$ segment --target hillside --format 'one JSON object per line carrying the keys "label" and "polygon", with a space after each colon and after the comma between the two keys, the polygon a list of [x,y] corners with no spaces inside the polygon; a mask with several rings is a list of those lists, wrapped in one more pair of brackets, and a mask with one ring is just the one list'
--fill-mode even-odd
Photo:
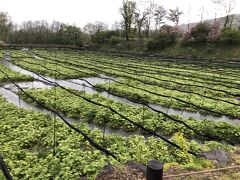
{"label": "hillside", "polygon": [[[230,16],[230,20],[233,16],[232,27],[237,28],[239,28],[240,26],[240,14],[234,14]],[[222,28],[224,26],[225,18],[227,17],[220,17],[222,18],[217,18],[217,20],[220,24]],[[182,24],[178,27],[184,31],[187,31],[188,29],[188,24]],[[193,22],[195,23],[190,23],[190,28],[191,28],[197,25],[200,22]],[[214,19],[209,19],[204,21],[207,22],[211,24],[214,22]]]}

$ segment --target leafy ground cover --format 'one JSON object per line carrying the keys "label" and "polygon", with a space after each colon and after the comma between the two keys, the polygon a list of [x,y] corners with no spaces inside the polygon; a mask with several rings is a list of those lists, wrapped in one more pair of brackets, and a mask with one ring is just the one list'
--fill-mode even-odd
{"label": "leafy ground cover", "polygon": [[81,175],[91,179],[95,177],[102,168],[110,162],[116,166],[120,166],[130,161],[134,161],[145,164],[151,159],[157,159],[168,164],[176,163],[184,167],[190,164],[199,169],[215,167],[213,162],[204,159],[195,157],[186,153],[186,149],[193,149],[198,152],[208,151],[217,148],[232,152],[236,148],[211,141],[201,145],[194,141],[188,141],[180,134],[175,134],[171,140],[183,147],[184,151],[177,150],[176,148],[170,146],[158,139],[150,137],[146,140],[143,136],[132,136],[128,138],[124,138],[116,135],[107,135],[103,138],[102,132],[98,130],[90,130],[84,123],[74,124],[79,128],[86,133],[98,143],[106,147],[118,157],[121,163],[119,163],[111,158],[107,157],[98,150],[94,149],[82,136],[71,130],[62,122],[58,120],[56,122],[56,155],[53,157],[53,118],[45,114],[17,108],[16,106],[6,102],[4,98],[0,97],[0,133],[1,137],[0,142],[0,153],[3,157],[12,174],[14,179],[78,179]]}
{"label": "leafy ground cover", "polygon": [[[132,131],[137,130],[137,127],[123,118],[109,110],[103,107],[100,107],[83,99],[84,98],[77,97],[69,92],[60,88],[47,89],[39,90],[26,90],[29,94],[46,105],[71,118],[79,119],[83,120],[87,122],[93,122],[100,125],[107,125],[113,128],[121,128],[127,131]],[[185,137],[194,138],[201,138],[191,130],[184,126],[183,124],[175,122],[161,114],[151,111],[146,108],[139,108],[111,100],[103,97],[97,94],[89,94],[83,91],[81,92],[70,90],[76,93],[83,97],[98,103],[111,107],[126,117],[143,126],[147,128],[165,135],[171,136],[175,133],[179,132],[183,133]],[[184,122],[185,122],[198,131],[207,136],[215,138],[220,137],[235,143],[240,143],[240,126],[231,125],[225,122],[214,122],[206,120],[202,121],[198,121],[192,118],[184,119],[179,116],[173,116],[171,117],[176,117]],[[21,97],[27,101],[34,103],[25,94],[21,93]]]}
{"label": "leafy ground cover", "polygon": [[[14,71],[13,71],[6,67],[0,64],[0,70],[6,73],[8,73],[9,77],[10,75],[11,80],[16,81],[14,82],[21,81],[31,81],[34,79],[31,76],[23,75]],[[0,73],[0,82],[2,83],[6,83],[10,81],[6,78],[6,77],[1,71]]]}
{"label": "leafy ground cover", "polygon": [[[6,67],[2,64],[0,63],[0,70],[6,73],[8,73],[8,74],[13,81],[32,81],[33,79],[32,77],[25,75],[23,75],[14,71],[13,71]],[[1,72],[0,73],[0,81],[1,83],[5,83],[9,81],[8,80],[5,75]],[[0,62],[1,62],[3,57],[4,57],[4,51],[2,50],[0,50]]]}
{"label": "leafy ground cover", "polygon": [[[59,70],[62,74],[57,77],[72,75],[69,71],[73,71],[74,77],[83,77],[78,73],[86,73],[87,76],[89,72],[96,75],[103,74],[118,78],[118,82],[108,83],[97,86],[103,90],[107,90],[115,94],[126,97],[133,100],[142,101],[149,103],[154,103],[173,108],[185,110],[198,111],[211,114],[225,114],[236,118],[240,116],[240,106],[239,102],[236,98],[240,95],[239,69],[232,64],[221,65],[217,64],[211,65],[200,63],[193,63],[188,66],[180,62],[159,61],[158,59],[150,59],[148,64],[148,59],[136,60],[132,59],[107,56],[105,55],[70,52],[66,52],[58,51],[57,57],[53,56],[53,52],[43,51],[35,51],[44,57],[41,62],[34,59],[14,60],[13,62],[26,68],[40,73],[44,75],[57,75],[52,64],[57,61],[59,65]],[[44,67],[37,64],[44,61]]]}
{"label": "leafy ground cover", "polygon": [[[177,149],[161,140],[151,136],[147,138],[140,135],[131,136],[127,138],[114,134],[105,134],[99,130],[91,130],[86,123],[92,122],[100,125],[123,129],[127,131],[133,131],[138,128],[105,108],[96,106],[59,88],[38,90],[25,90],[32,96],[46,105],[69,117],[80,119],[74,126],[78,127],[96,142],[100,144],[116,155],[120,162],[106,156],[101,152],[93,147],[83,137],[67,127],[63,122],[57,119],[56,124],[56,152],[54,156],[53,143],[54,118],[49,115],[42,113],[21,109],[7,102],[4,98],[0,96],[0,152],[15,179],[78,179],[83,176],[94,180],[101,169],[110,163],[119,169],[130,161],[146,165],[149,160],[154,159],[164,162],[166,171],[173,166],[186,170],[199,170],[213,168],[218,166],[216,162],[193,156],[186,152],[190,150],[198,154],[215,150],[221,150],[225,152],[233,153],[238,150],[238,145],[232,146],[222,141],[209,141],[201,138],[188,128],[144,107],[140,108],[135,107],[108,99],[96,94],[89,94],[85,92],[74,91],[75,93],[88,99],[114,108],[123,115],[149,129],[168,136],[170,140],[180,146],[182,150]],[[36,50],[33,54],[14,50],[10,51],[12,62],[27,69],[35,71],[43,75],[64,79],[94,76],[103,74],[115,77],[122,83],[127,85],[120,85],[115,82],[98,86],[120,95],[126,96],[133,99],[161,104],[182,109],[200,110],[175,101],[173,96],[223,113],[227,113],[239,117],[239,107],[236,98],[239,93],[239,69],[237,65],[215,63],[183,62],[153,58],[118,57],[101,54],[69,51]],[[214,137],[220,137],[238,144],[240,141],[239,126],[234,126],[223,122],[199,121],[192,119],[184,119],[179,116],[172,116],[187,123],[201,133]],[[143,88],[148,91],[173,97],[160,98],[139,88]],[[33,103],[24,94],[20,93],[21,97],[27,101]],[[13,78],[21,75],[17,74],[11,75],[10,69],[5,69]],[[0,82],[5,82],[4,75]],[[218,98],[218,100],[210,100],[210,98]],[[41,56],[33,57],[37,53]],[[54,69],[58,69],[58,74]],[[180,91],[172,90],[174,88]],[[129,86],[139,87],[135,88]],[[189,91],[188,93],[182,91]]]}

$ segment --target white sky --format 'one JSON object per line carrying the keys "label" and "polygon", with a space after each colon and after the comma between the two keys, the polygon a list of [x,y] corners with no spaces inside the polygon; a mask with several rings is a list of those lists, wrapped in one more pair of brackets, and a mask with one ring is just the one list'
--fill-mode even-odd
{"label": "white sky", "polygon": [[[19,24],[23,21],[30,20],[47,20],[49,23],[55,20],[71,24],[75,24],[82,27],[89,22],[102,21],[106,23],[110,26],[116,21],[120,21],[121,17],[119,13],[119,9],[122,3],[122,0],[0,0],[0,11],[8,12],[14,22]],[[186,13],[180,18],[180,23],[187,23],[189,18],[188,19],[189,6],[191,6],[190,19],[191,22],[200,21],[200,9],[203,5],[208,13],[208,16],[205,12],[205,18],[213,18],[216,11],[214,6],[211,2],[211,0],[155,0],[155,2],[167,8],[167,9],[172,8],[174,9],[177,6]],[[240,0],[235,0],[236,3],[235,8],[232,13],[236,13],[240,14]],[[218,9],[218,16],[224,15],[224,12]]]}

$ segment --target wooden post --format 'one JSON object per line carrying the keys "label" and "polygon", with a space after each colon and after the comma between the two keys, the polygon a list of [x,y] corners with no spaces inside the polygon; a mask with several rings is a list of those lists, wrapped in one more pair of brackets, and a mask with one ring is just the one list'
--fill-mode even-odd
{"label": "wooden post", "polygon": [[146,179],[149,180],[162,180],[163,178],[163,168],[164,164],[156,160],[153,160],[149,161],[149,162],[147,166]]}

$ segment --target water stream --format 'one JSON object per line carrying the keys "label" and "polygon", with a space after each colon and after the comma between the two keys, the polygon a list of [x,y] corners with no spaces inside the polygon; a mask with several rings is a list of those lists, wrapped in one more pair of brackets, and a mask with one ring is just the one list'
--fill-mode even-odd
{"label": "water stream", "polygon": [[[54,114],[50,111],[47,110],[43,108],[38,107],[26,102],[19,97],[16,93],[4,87],[0,87],[0,95],[4,96],[9,103],[11,103],[20,108],[29,109],[35,111],[41,112],[49,114],[53,116]],[[105,131],[106,134],[117,134],[122,136],[127,137],[134,135],[139,135],[140,133],[140,131],[128,132],[121,129],[114,129],[108,126],[105,127],[103,126],[98,125],[94,123],[89,123],[88,121],[88,127],[91,129],[98,129],[102,131]],[[63,116],[66,121],[73,123],[78,123],[82,121],[79,119],[67,118],[69,117]],[[22,84],[17,84],[20,85]]]}
{"label": "water stream", "polygon": [[[142,107],[142,105],[137,103],[132,102],[124,98],[118,97],[119,96],[114,96],[104,91],[102,92],[96,91],[95,89],[91,88],[89,84],[88,84],[84,81],[78,79],[62,80],[55,80],[54,78],[48,77],[43,77],[50,81],[58,83],[59,85],[71,88],[77,90],[85,91],[89,93],[98,93],[103,96],[114,100],[123,103],[139,107]],[[184,118],[189,118],[191,117],[197,120],[203,120],[205,119],[215,121],[223,121],[236,125],[240,125],[240,121],[236,119],[232,119],[226,116],[216,116],[208,115],[197,112],[184,111],[166,107],[160,105],[152,104],[148,104],[154,109],[162,111],[170,115],[180,115]],[[48,82],[44,79],[40,77],[36,74],[32,72],[23,69],[17,66],[12,64],[9,57],[5,57],[5,59],[1,63],[12,70],[23,74],[33,76],[36,80],[37,81],[30,82],[18,83],[19,86],[26,89],[27,88],[45,88],[52,87],[52,84]],[[97,84],[101,83],[112,82],[111,80],[103,79],[102,79],[98,77],[91,77],[87,78],[83,78],[93,84]],[[13,84],[8,84],[3,87],[10,89],[12,91],[16,92],[17,88],[12,85]],[[107,77],[108,76],[100,75],[103,77]],[[110,78],[114,79],[115,78],[109,77]]]}

